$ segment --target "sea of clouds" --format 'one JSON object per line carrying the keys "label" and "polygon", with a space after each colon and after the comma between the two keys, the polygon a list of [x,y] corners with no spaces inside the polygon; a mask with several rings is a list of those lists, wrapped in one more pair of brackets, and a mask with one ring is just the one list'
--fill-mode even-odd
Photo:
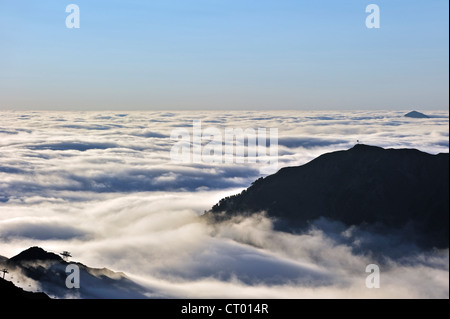
{"label": "sea of clouds", "polygon": [[[317,220],[305,233],[293,234],[275,231],[271,220],[261,214],[212,225],[199,216],[224,197],[239,192],[261,176],[260,166],[265,163],[174,163],[169,154],[176,141],[170,135],[177,128],[192,130],[193,120],[200,120],[203,128],[278,128],[278,167],[301,165],[326,152],[351,148],[357,142],[391,148],[414,148],[434,154],[449,151],[449,113],[444,111],[428,112],[430,119],[415,119],[402,117],[406,112],[378,111],[318,112],[295,111],[101,112],[34,112],[0,111],[0,255],[10,257],[31,246],[39,246],[49,251],[70,250],[74,259],[89,266],[122,271],[147,288],[149,297],[242,298],[449,298],[449,249],[424,251],[414,246],[397,240],[395,234],[381,235],[356,227],[350,227],[328,220]],[[379,264],[381,271],[381,288],[367,289],[365,267],[370,264]]]}

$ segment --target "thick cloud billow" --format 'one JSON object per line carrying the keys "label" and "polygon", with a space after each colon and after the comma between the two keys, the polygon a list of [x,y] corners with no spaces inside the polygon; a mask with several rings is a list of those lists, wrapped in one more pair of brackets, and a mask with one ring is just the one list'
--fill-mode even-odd
{"label": "thick cloud billow", "polygon": [[[260,112],[82,112],[21,112],[0,112],[0,255],[10,257],[31,246],[40,246],[49,251],[70,250],[75,259],[89,266],[122,271],[147,288],[149,297],[244,298],[449,298],[449,250],[425,251],[400,239],[402,232],[382,235],[373,232],[368,228],[348,227],[332,220],[316,220],[305,232],[296,234],[280,232],[273,229],[273,222],[262,213],[213,225],[199,216],[225,196],[239,192],[261,176],[259,168],[264,163],[175,163],[171,161],[170,151],[175,142],[170,137],[173,129],[182,128],[192,131],[192,120],[201,120],[203,128],[278,128],[278,167],[301,165],[326,152],[350,148],[357,142],[391,148],[414,148],[431,153],[448,152],[448,112],[428,112],[432,117],[428,119],[411,119],[403,117],[404,112],[310,112],[294,111]],[[378,290],[365,288],[366,270],[368,264],[378,264],[381,270],[381,286]]]}

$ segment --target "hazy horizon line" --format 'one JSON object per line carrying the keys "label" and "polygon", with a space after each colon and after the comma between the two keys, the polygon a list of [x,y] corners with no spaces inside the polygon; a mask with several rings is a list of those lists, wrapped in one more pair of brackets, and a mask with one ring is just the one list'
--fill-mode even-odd
{"label": "hazy horizon line", "polygon": [[206,108],[190,109],[175,109],[171,108],[165,109],[161,108],[147,109],[98,109],[48,109],[31,108],[29,109],[15,108],[0,108],[0,111],[18,111],[41,112],[49,111],[68,112],[105,112],[103,111],[112,112],[135,112],[156,111],[179,112],[206,112],[204,111],[213,112],[233,112],[262,111],[278,112],[291,111],[305,111],[309,112],[313,111],[328,112],[334,112],[338,111],[347,112],[353,112],[372,111],[377,112],[381,111],[398,112],[409,112],[413,111],[422,112],[450,112],[450,109],[423,109],[419,108],[403,109],[389,109],[385,108],[375,109],[348,109],[344,108],[340,109],[297,109],[293,108],[273,109],[254,109],[250,108],[246,109],[210,109]]}

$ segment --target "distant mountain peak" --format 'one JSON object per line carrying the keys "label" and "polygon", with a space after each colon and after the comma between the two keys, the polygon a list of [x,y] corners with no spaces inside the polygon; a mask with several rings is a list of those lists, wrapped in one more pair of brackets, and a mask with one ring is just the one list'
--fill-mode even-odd
{"label": "distant mountain peak", "polygon": [[412,111],[404,115],[405,117],[416,118],[429,118],[429,116],[417,111]]}

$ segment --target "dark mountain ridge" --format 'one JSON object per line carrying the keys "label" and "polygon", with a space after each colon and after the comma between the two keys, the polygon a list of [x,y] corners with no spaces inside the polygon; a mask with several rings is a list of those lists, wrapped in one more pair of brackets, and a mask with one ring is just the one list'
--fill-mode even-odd
{"label": "dark mountain ridge", "polygon": [[17,255],[9,259],[8,259],[7,263],[10,264],[21,264],[19,263],[30,261],[35,262],[40,260],[43,261],[54,261],[63,262],[63,260],[59,255],[49,252],[48,252],[41,248],[36,246],[28,248],[28,249],[21,252]]}
{"label": "dark mountain ridge", "polygon": [[398,229],[402,227],[409,227],[413,229],[417,243],[422,246],[448,248],[449,236],[449,153],[433,155],[413,149],[385,149],[378,147],[358,144],[349,150],[327,153],[302,166],[283,168],[275,174],[259,179],[240,194],[224,198],[206,214],[217,220],[238,215],[247,215],[264,211],[268,216],[276,219],[278,228],[282,230],[293,230],[300,229],[312,221],[322,217],[342,222],[348,225],[380,225],[387,229]]}

